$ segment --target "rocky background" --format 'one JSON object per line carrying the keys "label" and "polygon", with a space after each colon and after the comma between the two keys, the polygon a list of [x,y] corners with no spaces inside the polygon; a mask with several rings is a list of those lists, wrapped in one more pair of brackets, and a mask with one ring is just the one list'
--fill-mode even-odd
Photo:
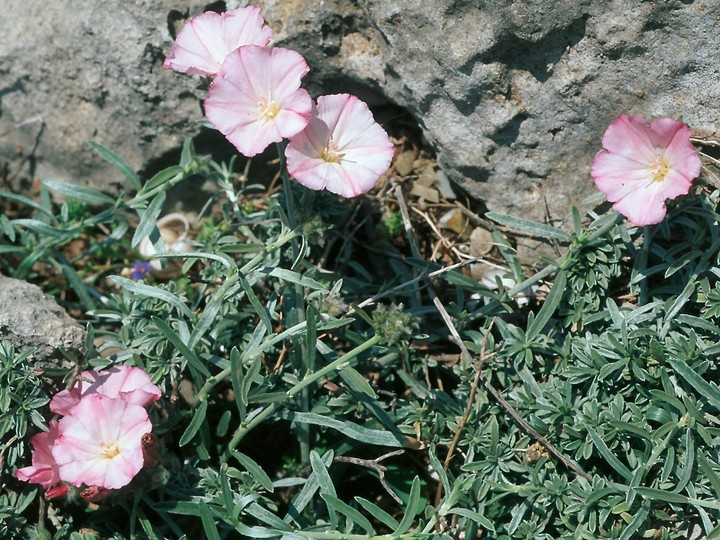
{"label": "rocky background", "polygon": [[[391,104],[420,126],[443,171],[465,192],[490,209],[563,225],[570,206],[594,192],[588,169],[606,126],[621,113],[678,117],[699,133],[715,134],[720,124],[720,51],[717,27],[720,20],[720,2],[713,0],[670,0],[642,2],[638,0],[353,0],[256,0],[276,36],[275,43],[299,50],[313,69],[307,81],[312,94],[351,91],[375,105]],[[114,149],[142,173],[151,173],[176,157],[185,136],[197,136],[199,144],[223,144],[200,130],[202,92],[197,79],[162,69],[162,62],[177,32],[187,18],[208,9],[232,8],[248,2],[207,3],[190,0],[75,0],[71,6],[62,2],[0,0],[2,19],[0,37],[0,190],[13,180],[20,166],[31,166],[31,175],[43,179],[61,179],[112,190],[120,178],[85,144],[90,138]]]}

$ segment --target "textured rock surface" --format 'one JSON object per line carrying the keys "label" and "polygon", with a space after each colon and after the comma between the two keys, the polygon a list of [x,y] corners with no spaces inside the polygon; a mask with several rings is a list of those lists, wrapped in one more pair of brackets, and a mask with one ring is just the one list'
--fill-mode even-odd
{"label": "textured rock surface", "polygon": [[11,342],[18,352],[29,348],[36,351],[30,356],[37,367],[56,367],[64,358],[59,349],[62,349],[76,355],[80,354],[84,345],[85,329],[75,321],[49,296],[44,294],[39,287],[29,283],[0,275],[0,338]]}
{"label": "textured rock surface", "polygon": [[[508,0],[324,0],[257,0],[279,43],[304,53],[312,69],[307,85],[314,94],[349,90],[374,103],[386,99],[405,108],[419,123],[446,173],[473,196],[484,201],[489,209],[535,218],[565,219],[568,208],[594,191],[587,171],[607,124],[623,112],[651,117],[670,116],[682,119],[694,129],[711,133],[719,131],[720,63],[716,26],[720,17],[720,3],[713,0],[674,0],[630,3],[619,0],[512,1]],[[176,149],[185,135],[197,133],[202,91],[195,88],[197,80],[161,69],[162,56],[171,43],[173,28],[181,26],[185,16],[203,11],[203,4],[188,0],[76,2],[72,10],[38,0],[19,3],[0,0],[12,7],[3,10],[8,31],[0,35],[0,130],[42,113],[47,124],[40,138],[37,175],[103,183],[109,175],[83,143],[90,137],[114,148],[139,169],[152,168],[153,161]],[[37,124],[16,129],[28,147],[37,133]],[[17,143],[18,137],[4,136],[0,144]]]}
{"label": "textured rock surface", "polygon": [[34,175],[42,179],[59,179],[104,187],[120,178],[86,144],[91,139],[111,147],[139,170],[152,166],[152,162],[181,145],[184,136],[194,131],[201,112],[195,89],[198,80],[178,78],[161,66],[172,39],[170,33],[174,20],[185,17],[177,10],[202,11],[206,2],[159,0],[97,2],[93,0],[76,0],[71,5],[61,2],[0,0],[3,21],[0,39],[0,158],[17,160],[16,147],[20,145],[25,156],[38,144],[33,157]]}

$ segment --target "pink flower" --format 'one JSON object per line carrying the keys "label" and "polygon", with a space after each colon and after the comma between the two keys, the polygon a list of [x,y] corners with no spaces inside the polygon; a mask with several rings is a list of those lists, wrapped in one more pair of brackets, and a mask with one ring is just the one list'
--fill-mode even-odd
{"label": "pink flower", "polygon": [[244,155],[250,157],[262,152],[268,145],[296,134],[307,125],[312,105],[312,101],[308,93],[300,87],[302,77],[310,70],[301,55],[291,50],[280,48],[268,48],[250,45],[242,47],[228,55],[209,89],[205,104],[206,117]]}
{"label": "pink flower", "polygon": [[42,432],[36,434],[30,438],[30,442],[33,448],[32,461],[32,466],[16,470],[15,476],[20,480],[41,485],[46,488],[50,488],[61,481],[58,466],[52,453],[52,448],[59,434],[58,427],[58,421],[54,419],[50,421],[49,432]]}
{"label": "pink flower", "polygon": [[244,45],[253,45],[266,46],[272,37],[272,32],[260,15],[260,8],[255,6],[244,7],[220,14],[213,12],[207,12],[190,19],[179,33],[163,66],[184,73],[212,76],[216,74],[228,54]]}
{"label": "pink flower", "polygon": [[690,141],[691,132],[684,124],[669,118],[656,119],[646,124],[642,117],[622,115],[609,126],[602,139],[603,149],[596,154],[592,164],[591,175],[598,189],[605,194],[615,210],[627,217],[631,223],[642,226],[659,223],[665,217],[667,210],[665,201],[688,193],[693,179],[699,175],[701,163],[696,151]]}
{"label": "pink flower", "polygon": [[112,398],[121,398],[129,403],[144,407],[158,400],[161,395],[161,391],[150,379],[146,372],[139,368],[128,366],[115,366],[101,371],[84,371],[71,389],[62,391],[55,395],[51,401],[50,406],[51,411],[57,414],[65,415],[70,413],[71,409],[79,403],[82,397],[94,394],[99,394]]}
{"label": "pink flower", "polygon": [[315,190],[324,189],[345,197],[353,197],[367,192],[373,187],[379,176],[388,169],[394,152],[394,147],[387,134],[375,121],[366,104],[354,96],[346,94],[319,96],[306,129],[291,138],[285,153],[288,171],[297,181],[306,187]]}
{"label": "pink flower", "polygon": [[153,430],[146,409],[140,405],[129,403],[123,399],[108,397],[97,393],[83,396],[67,415],[59,422],[59,435],[52,449],[52,454],[59,468],[60,478],[76,486],[84,485],[108,489],[116,489],[127,485],[142,468],[144,463],[142,444],[143,436]]}

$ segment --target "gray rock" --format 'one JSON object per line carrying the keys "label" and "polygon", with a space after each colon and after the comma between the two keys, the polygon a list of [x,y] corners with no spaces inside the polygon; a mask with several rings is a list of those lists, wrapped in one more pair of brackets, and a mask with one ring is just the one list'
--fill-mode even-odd
{"label": "gray rock", "polygon": [[0,339],[10,341],[18,352],[28,349],[34,350],[30,357],[34,365],[41,368],[51,368],[71,364],[65,361],[61,349],[77,356],[80,355],[84,345],[85,329],[73,319],[57,304],[53,298],[43,293],[40,288],[27,282],[0,275]]}
{"label": "gray rock", "polygon": [[206,2],[188,0],[179,2],[169,0],[136,2],[80,0],[69,3],[61,2],[0,0],[3,22],[0,34],[0,157],[11,161],[10,171],[19,166],[22,158],[32,153],[33,175],[41,179],[59,179],[115,191],[122,178],[88,146],[87,141],[94,140],[113,149],[138,171],[148,169],[181,146],[184,136],[198,132],[197,121],[202,117],[196,79],[179,77],[161,67],[172,40],[170,29],[188,14],[202,11]]}
{"label": "gray rock", "polygon": [[[716,133],[720,124],[717,31],[720,3],[709,0],[629,3],[618,0],[434,0],[425,3],[414,0],[257,0],[276,35],[275,43],[296,49],[306,57],[312,69],[306,83],[313,94],[351,91],[375,105],[387,100],[405,109],[420,125],[446,176],[489,209],[562,224],[573,206],[595,191],[588,170],[607,125],[621,113],[680,118],[696,131]],[[0,132],[40,113],[47,123],[37,150],[38,175],[103,184],[118,175],[107,172],[84,144],[91,137],[115,149],[137,168],[147,170],[177,149],[185,136],[196,135],[203,91],[196,88],[197,79],[161,69],[162,58],[171,44],[172,32],[189,16],[203,11],[202,4],[191,0],[75,2],[72,11],[59,4],[30,0],[21,3],[1,0],[7,31],[0,34]],[[29,147],[38,129],[33,124],[14,130]],[[5,135],[0,144],[15,143],[18,137]]]}

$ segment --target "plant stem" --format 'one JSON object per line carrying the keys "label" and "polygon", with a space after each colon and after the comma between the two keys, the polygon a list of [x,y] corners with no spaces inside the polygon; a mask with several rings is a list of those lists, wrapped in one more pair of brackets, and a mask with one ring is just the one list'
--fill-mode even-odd
{"label": "plant stem", "polygon": [[[277,144],[281,175],[286,204],[288,228],[294,231],[297,227],[298,222],[295,210],[295,203],[290,178],[287,170],[284,152],[286,144],[282,142]],[[310,426],[306,424],[300,424],[296,426],[299,442],[301,463],[307,466],[310,462]],[[305,290],[301,285],[296,283],[293,288],[293,304],[295,311],[296,320],[290,321],[301,323],[306,321],[305,298]],[[293,364],[300,373],[310,373],[314,367],[308,363],[299,339],[293,339],[293,349],[291,356]],[[310,397],[309,392],[304,392],[300,397],[300,405],[302,412],[309,412],[310,406]],[[293,266],[298,263],[300,252],[297,239],[295,237],[291,243]]]}

